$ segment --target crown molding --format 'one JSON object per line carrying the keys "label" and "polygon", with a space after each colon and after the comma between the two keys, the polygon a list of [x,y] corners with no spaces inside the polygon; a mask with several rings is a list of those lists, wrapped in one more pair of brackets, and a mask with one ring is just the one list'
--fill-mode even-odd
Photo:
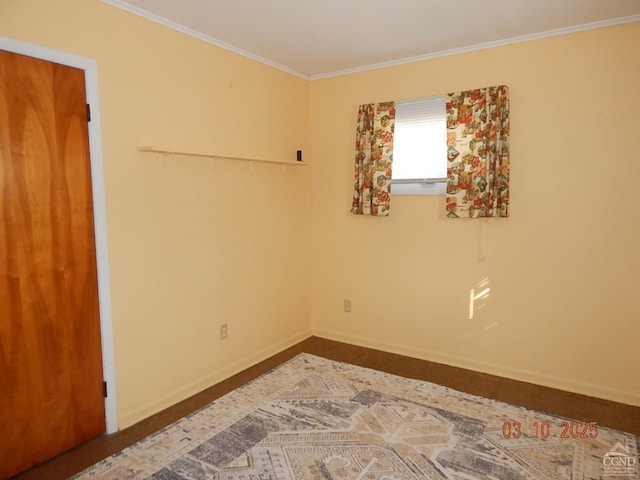
{"label": "crown molding", "polygon": [[309,75],[251,52],[179,24],[163,17],[129,4],[122,0],[101,0],[102,2],[195,38],[303,79],[310,81],[358,73],[437,58],[454,55],[530,41],[629,23],[640,22],[640,15],[634,15],[610,19],[513,37],[501,40],[477,44],[384,62],[344,69],[318,74]]}
{"label": "crown molding", "polygon": [[385,62],[368,65],[308,76],[309,80],[315,80],[340,76],[422,61],[431,59],[460,54],[514,44],[580,32],[590,30],[614,26],[629,23],[640,22],[640,15],[633,15],[612,19],[556,29],[489,42],[435,52],[428,54],[416,56]]}
{"label": "crown molding", "polygon": [[192,37],[232,52],[258,62],[296,76],[310,81],[310,76],[291,68],[228,43],[197,31],[143,9],[136,7],[120,0],[101,0],[102,2],[123,10]]}

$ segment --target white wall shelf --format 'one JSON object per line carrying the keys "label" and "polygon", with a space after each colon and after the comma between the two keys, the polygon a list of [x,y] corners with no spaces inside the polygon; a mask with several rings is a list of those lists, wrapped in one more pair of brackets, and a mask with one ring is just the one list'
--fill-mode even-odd
{"label": "white wall shelf", "polygon": [[229,160],[233,160],[249,162],[268,163],[297,166],[307,165],[307,163],[300,161],[292,161],[282,160],[251,157],[246,157],[231,155],[214,154],[210,153],[175,150],[149,146],[140,146],[136,148],[140,152],[156,153],[168,156],[186,156],[206,158],[210,159]]}

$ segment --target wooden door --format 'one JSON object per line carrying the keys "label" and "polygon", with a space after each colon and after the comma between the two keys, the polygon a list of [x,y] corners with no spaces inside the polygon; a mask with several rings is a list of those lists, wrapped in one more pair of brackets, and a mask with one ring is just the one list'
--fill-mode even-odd
{"label": "wooden door", "polygon": [[105,431],[104,397],[90,165],[84,71],[0,50],[0,478],[7,478]]}

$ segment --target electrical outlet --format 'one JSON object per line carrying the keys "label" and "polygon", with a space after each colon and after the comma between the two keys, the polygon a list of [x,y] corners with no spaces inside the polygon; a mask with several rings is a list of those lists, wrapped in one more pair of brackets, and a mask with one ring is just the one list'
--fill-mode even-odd
{"label": "electrical outlet", "polygon": [[344,307],[343,305],[344,312],[349,313],[351,312],[351,300],[345,299],[344,302]]}
{"label": "electrical outlet", "polygon": [[228,330],[227,325],[226,323],[220,325],[220,340],[224,340],[227,339],[228,334]]}

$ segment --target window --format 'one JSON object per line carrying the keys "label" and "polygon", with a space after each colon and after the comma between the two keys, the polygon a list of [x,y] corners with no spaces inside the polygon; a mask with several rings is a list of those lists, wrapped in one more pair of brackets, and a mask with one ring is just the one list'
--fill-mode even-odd
{"label": "window", "polygon": [[446,190],[447,166],[446,110],[445,96],[410,101],[396,102],[396,110],[393,155],[392,184],[391,188],[392,194],[444,194]]}

